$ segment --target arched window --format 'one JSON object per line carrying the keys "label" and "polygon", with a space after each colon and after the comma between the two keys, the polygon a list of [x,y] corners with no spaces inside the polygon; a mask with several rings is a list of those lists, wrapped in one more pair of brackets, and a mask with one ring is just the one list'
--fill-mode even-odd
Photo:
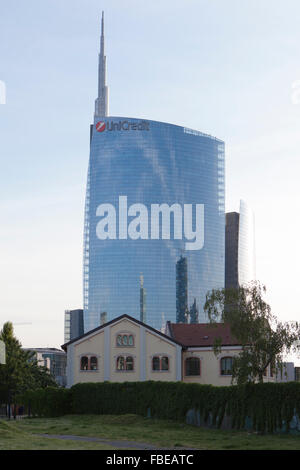
{"label": "arched window", "polygon": [[157,356],[156,356],[152,358],[152,370],[155,371],[160,370],[160,358]]}
{"label": "arched window", "polygon": [[232,375],[233,362],[233,358],[231,357],[223,357],[221,360],[221,375]]}
{"label": "arched window", "polygon": [[87,356],[83,356],[81,357],[80,366],[80,370],[88,370],[89,363],[88,358]]}
{"label": "arched window", "polygon": [[90,359],[90,370],[97,370],[98,368],[98,360],[96,356],[92,356]]}
{"label": "arched window", "polygon": [[166,356],[161,358],[161,370],[165,371],[169,370],[169,358]]}
{"label": "arched window", "polygon": [[129,346],[133,346],[134,344],[133,335],[129,335],[128,340],[128,344]]}
{"label": "arched window", "polygon": [[134,336],[131,334],[118,334],[116,340],[116,345],[119,346],[126,346],[124,347],[130,346],[134,346]]}
{"label": "arched window", "polygon": [[130,357],[126,357],[126,370],[131,371],[133,371],[134,367],[134,362],[133,357],[129,356]]}
{"label": "arched window", "polygon": [[97,371],[98,369],[98,360],[97,356],[87,355],[80,357],[80,370],[83,371]]}
{"label": "arched window", "polygon": [[134,360],[132,356],[118,356],[116,362],[116,367],[117,371],[133,371],[134,369]]}
{"label": "arched window", "polygon": [[152,370],[155,371],[168,371],[169,369],[169,358],[166,356],[153,356],[152,361]]}
{"label": "arched window", "polygon": [[125,368],[125,358],[123,356],[119,356],[117,359],[117,370],[124,370]]}
{"label": "arched window", "polygon": [[200,376],[200,359],[197,357],[190,357],[185,360],[185,375],[188,376]]}

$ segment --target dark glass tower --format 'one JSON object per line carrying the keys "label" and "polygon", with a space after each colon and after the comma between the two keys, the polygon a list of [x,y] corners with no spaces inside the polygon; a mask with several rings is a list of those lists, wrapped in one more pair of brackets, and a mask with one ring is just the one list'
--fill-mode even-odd
{"label": "dark glass tower", "polygon": [[84,325],[83,310],[81,309],[78,309],[74,310],[66,310],[65,313],[64,337],[64,339],[65,343],[70,341],[84,334]]}
{"label": "dark glass tower", "polygon": [[239,228],[239,213],[235,212],[226,213],[226,225],[225,248],[225,288],[238,288],[239,284],[238,267],[238,250]]}
{"label": "dark glass tower", "polygon": [[253,212],[245,202],[240,200],[240,212],[231,212],[226,214],[225,258],[225,288],[237,288],[243,284],[253,281],[256,277],[255,260],[255,239],[254,216]]}

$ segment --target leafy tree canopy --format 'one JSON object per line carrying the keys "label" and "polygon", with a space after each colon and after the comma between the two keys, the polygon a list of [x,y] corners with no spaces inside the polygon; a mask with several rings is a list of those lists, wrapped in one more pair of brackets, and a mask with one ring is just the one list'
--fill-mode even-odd
{"label": "leafy tree canopy", "polygon": [[[250,382],[263,382],[264,373],[269,365],[274,374],[283,367],[283,358],[285,354],[299,351],[300,325],[296,322],[280,322],[271,311],[270,307],[263,298],[266,288],[258,282],[252,282],[237,289],[227,289],[213,290],[207,294],[204,309],[208,316],[210,323],[214,325],[219,321],[230,325],[231,332],[243,349],[240,354],[234,358],[232,380],[239,384]],[[219,354],[221,350],[221,341],[219,337],[214,344],[215,354]]]}
{"label": "leafy tree canopy", "polygon": [[33,352],[23,350],[20,342],[14,335],[13,326],[11,322],[6,322],[3,327],[0,333],[0,339],[5,343],[6,351],[6,364],[0,365],[0,395],[1,401],[10,402],[17,394],[22,393],[27,390],[31,390],[42,387],[43,388],[49,386],[57,386],[56,382],[47,369],[39,366]]}

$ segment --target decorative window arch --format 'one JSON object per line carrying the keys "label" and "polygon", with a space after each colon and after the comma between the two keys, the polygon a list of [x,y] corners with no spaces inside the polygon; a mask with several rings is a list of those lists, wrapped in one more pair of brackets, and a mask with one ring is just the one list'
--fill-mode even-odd
{"label": "decorative window arch", "polygon": [[154,355],[152,358],[152,370],[153,372],[162,371],[169,371],[170,365],[169,356],[163,355]]}
{"label": "decorative window arch", "polygon": [[185,360],[185,375],[188,376],[200,376],[201,374],[201,362],[199,357],[194,356],[192,357],[187,357]]}
{"label": "decorative window arch", "polygon": [[226,376],[230,376],[232,375],[233,361],[233,357],[229,356],[225,356],[227,357],[222,357],[220,361],[220,371],[221,375]]}
{"label": "decorative window arch", "polygon": [[133,356],[121,355],[119,355],[116,360],[116,370],[119,371],[123,371],[125,372],[130,371],[134,371],[134,360]]}
{"label": "decorative window arch", "polygon": [[94,354],[85,354],[80,357],[80,370],[83,371],[98,371],[98,356],[97,356]]}
{"label": "decorative window arch", "polygon": [[118,333],[116,337],[116,346],[119,347],[133,347],[135,343],[134,338],[134,334],[130,333]]}

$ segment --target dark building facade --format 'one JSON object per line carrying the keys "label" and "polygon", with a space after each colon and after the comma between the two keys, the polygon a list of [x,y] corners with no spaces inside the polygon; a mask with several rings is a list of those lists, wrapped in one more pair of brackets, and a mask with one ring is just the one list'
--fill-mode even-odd
{"label": "dark building facade", "polygon": [[240,212],[234,212],[226,213],[225,240],[225,288],[237,288],[242,285],[256,279],[255,266],[255,249],[254,216],[253,212],[245,202],[240,200]]}
{"label": "dark building facade", "polygon": [[239,213],[235,212],[226,213],[225,243],[225,288],[238,288],[239,284],[238,267],[238,250],[239,228]]}
{"label": "dark building facade", "polygon": [[64,337],[66,342],[70,341],[84,334],[84,322],[83,309],[77,309],[75,310],[67,310],[66,309],[65,314]]}

